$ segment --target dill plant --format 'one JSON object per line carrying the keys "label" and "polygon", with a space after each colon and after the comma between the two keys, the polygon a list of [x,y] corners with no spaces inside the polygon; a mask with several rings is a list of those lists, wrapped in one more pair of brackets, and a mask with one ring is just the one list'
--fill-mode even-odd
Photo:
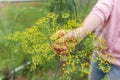
{"label": "dill plant", "polygon": [[[91,69],[90,64],[91,57],[95,55],[92,54],[93,50],[95,50],[99,53],[102,53],[102,51],[107,49],[107,46],[105,45],[105,41],[102,39],[98,37],[93,33],[89,33],[89,35],[78,44],[76,44],[77,40],[73,39],[66,41],[66,43],[69,48],[69,50],[67,50],[59,54],[56,53],[53,48],[53,44],[56,43],[58,38],[62,37],[63,36],[58,33],[58,30],[65,30],[66,33],[70,30],[76,29],[78,27],[82,25],[82,24],[81,20],[77,18],[73,19],[69,19],[70,15],[69,13],[64,13],[61,15],[60,15],[53,13],[49,13],[46,17],[40,18],[40,19],[36,21],[35,25],[20,32],[18,31],[14,33],[7,36],[6,37],[7,39],[12,41],[16,43],[14,45],[12,48],[13,50],[16,49],[16,53],[19,51],[23,52],[20,54],[29,54],[30,56],[29,60],[31,61],[31,70],[35,70],[39,65],[44,65],[52,62],[52,60],[58,60],[59,63],[61,63],[61,66],[58,66],[59,69],[60,67],[62,71],[63,70],[64,75],[66,75],[66,80],[68,80],[72,78],[70,77],[72,73],[75,74],[81,72],[81,71],[89,74]],[[110,67],[109,62],[108,62],[100,57],[100,55],[98,55],[98,57],[92,61],[96,62],[97,60],[99,63],[99,68],[106,73],[110,70]],[[62,25],[56,22],[59,16],[65,19],[67,21]],[[96,45],[95,44],[98,44],[98,42],[101,47],[100,47]],[[108,56],[111,57],[111,55],[107,55],[106,53],[107,58]],[[53,65],[54,63],[50,64]],[[93,41],[94,42],[94,46],[93,43]],[[111,61],[111,58],[110,59]],[[56,75],[55,76],[56,78]]]}

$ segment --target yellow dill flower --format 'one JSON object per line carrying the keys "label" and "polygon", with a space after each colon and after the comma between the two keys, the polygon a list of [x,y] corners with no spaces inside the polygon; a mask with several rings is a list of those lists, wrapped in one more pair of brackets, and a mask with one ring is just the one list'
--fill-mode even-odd
{"label": "yellow dill flower", "polygon": [[76,20],[68,20],[67,24],[72,26],[76,26]]}
{"label": "yellow dill flower", "polygon": [[86,73],[89,74],[90,73],[89,69],[90,71],[90,64],[87,62],[83,63],[81,65],[81,71]]}
{"label": "yellow dill flower", "polygon": [[47,17],[55,20],[58,18],[58,15],[52,12],[50,13],[48,13]]}
{"label": "yellow dill flower", "polygon": [[62,18],[69,18],[70,16],[70,14],[68,13],[63,13],[62,16]]}
{"label": "yellow dill flower", "polygon": [[63,55],[60,57],[62,61],[67,61],[68,60],[68,56],[67,55]]}
{"label": "yellow dill flower", "polygon": [[47,17],[43,17],[42,19],[45,23],[46,22],[49,20]]}
{"label": "yellow dill flower", "polygon": [[111,63],[114,63],[115,59],[115,57],[110,53],[105,53],[103,57],[104,59],[105,60]]}
{"label": "yellow dill flower", "polygon": [[105,73],[106,73],[110,71],[110,64],[106,61],[102,60],[104,61],[102,61],[98,64],[100,69]]}
{"label": "yellow dill flower", "polygon": [[[34,69],[38,66],[37,65],[46,63],[47,61],[48,63],[52,60],[55,59],[56,56],[59,56],[61,62],[62,60],[63,62],[62,69],[65,73],[69,75],[69,74],[74,72],[75,70],[80,69],[77,67],[81,67],[82,71],[88,73],[89,69],[89,63],[88,63],[91,58],[92,58],[91,54],[92,50],[92,44],[89,44],[94,40],[96,40],[96,44],[97,44],[94,49],[95,49],[100,52],[102,52],[102,50],[104,50],[108,48],[104,45],[105,43],[105,41],[95,35],[91,34],[90,37],[87,37],[83,42],[82,39],[79,39],[79,41],[73,38],[67,40],[62,44],[59,43],[64,41],[64,40],[60,38],[66,34],[67,34],[67,32],[73,29],[77,28],[77,27],[82,25],[81,21],[77,19],[68,20],[66,24],[66,21],[61,27],[61,24],[58,24],[56,20],[58,17],[58,15],[54,13],[50,13],[45,17],[41,18],[36,22],[37,26],[33,26],[30,28],[29,28],[22,32],[16,32],[12,35],[8,36],[9,40],[12,40],[16,42],[20,45],[20,47],[18,46],[14,47],[14,49],[16,48],[22,50],[22,52],[30,55],[31,57],[31,61],[33,64],[32,68]],[[53,43],[58,44],[61,48],[61,46],[65,45],[69,48],[67,50],[63,51],[60,52],[60,55],[57,55],[57,54],[51,46],[50,43],[51,39]],[[110,68],[110,66],[104,61],[99,64],[100,69],[105,71],[106,73]],[[60,16],[63,18],[69,18],[70,16],[70,14],[68,13],[64,13]],[[99,54],[99,57],[94,60],[95,61],[102,61]],[[86,34],[90,34],[88,31],[83,32]],[[80,45],[76,45],[78,41],[79,42],[81,41]],[[110,55],[109,60],[113,59],[112,58]],[[58,30],[62,30],[63,32],[56,31]],[[50,21],[50,27],[48,27],[49,25],[49,19]],[[100,46],[98,48],[98,42]],[[109,56],[107,54],[105,58]],[[87,62],[83,63],[85,62],[83,61],[89,61]],[[104,68],[104,65],[106,66],[108,66]],[[108,69],[106,70],[105,70],[106,68]],[[49,39],[50,37],[50,41]],[[58,40],[59,38],[59,42]],[[17,52],[16,50],[15,52]],[[65,34],[64,32],[65,31]],[[53,36],[50,36],[51,35]],[[79,66],[80,65],[82,66]]]}
{"label": "yellow dill flower", "polygon": [[32,62],[34,65],[35,66],[41,63],[42,61],[40,56],[38,55],[36,55],[32,57]]}
{"label": "yellow dill flower", "polygon": [[38,19],[40,20],[36,21],[36,24],[39,25],[43,23],[44,21],[42,19]]}
{"label": "yellow dill flower", "polygon": [[74,64],[67,64],[63,66],[62,67],[65,74],[69,74],[75,71],[76,67],[75,68]]}

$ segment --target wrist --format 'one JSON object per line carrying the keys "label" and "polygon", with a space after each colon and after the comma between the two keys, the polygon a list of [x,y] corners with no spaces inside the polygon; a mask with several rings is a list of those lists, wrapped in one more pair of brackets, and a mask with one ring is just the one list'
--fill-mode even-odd
{"label": "wrist", "polygon": [[80,27],[75,30],[74,31],[76,39],[78,39],[82,38],[82,28]]}

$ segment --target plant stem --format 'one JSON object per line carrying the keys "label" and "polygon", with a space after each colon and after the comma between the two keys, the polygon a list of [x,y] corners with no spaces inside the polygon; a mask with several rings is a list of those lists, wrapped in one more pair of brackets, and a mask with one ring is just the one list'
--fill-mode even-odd
{"label": "plant stem", "polygon": [[60,61],[59,57],[57,55],[56,61],[57,59],[57,65],[55,71],[54,80],[57,80],[57,73],[59,69]]}
{"label": "plant stem", "polygon": [[78,18],[77,9],[77,7],[75,1],[73,0],[74,7],[75,11],[75,17]]}
{"label": "plant stem", "polygon": [[71,79],[69,80],[74,80],[74,74],[72,72],[70,75]]}

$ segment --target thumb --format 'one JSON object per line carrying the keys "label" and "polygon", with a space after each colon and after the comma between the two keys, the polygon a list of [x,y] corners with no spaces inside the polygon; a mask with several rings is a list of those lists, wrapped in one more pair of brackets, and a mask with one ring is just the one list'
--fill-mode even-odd
{"label": "thumb", "polygon": [[68,40],[74,38],[74,34],[73,31],[69,31],[69,32],[59,39],[58,38],[57,43],[64,43]]}

